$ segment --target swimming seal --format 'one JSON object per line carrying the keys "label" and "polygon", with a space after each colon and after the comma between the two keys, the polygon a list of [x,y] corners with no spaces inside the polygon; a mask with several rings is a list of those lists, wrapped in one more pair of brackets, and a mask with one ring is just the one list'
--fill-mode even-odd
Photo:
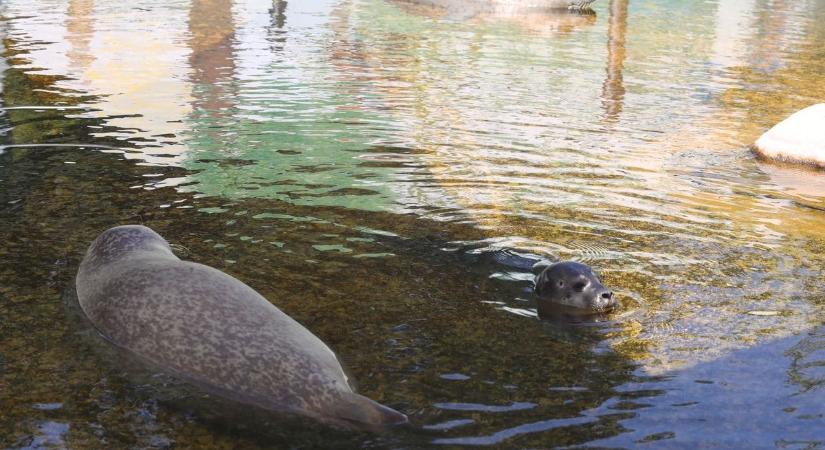
{"label": "swimming seal", "polygon": [[318,338],[247,285],[229,275],[209,266],[181,260],[173,254],[166,240],[149,228],[135,224],[108,229],[93,241],[80,266],[76,280],[78,297],[81,308],[94,326],[106,339],[162,370],[191,382],[221,396],[269,410],[310,417],[322,422],[350,428],[373,429],[406,422],[407,416],[353,392],[335,354]]}
{"label": "swimming seal", "polygon": [[538,312],[540,317],[552,317],[561,309],[568,313],[584,315],[601,313],[609,311],[616,307],[617,303],[612,292],[603,286],[597,276],[589,266],[580,263],[569,261],[561,261],[553,264],[545,268],[535,279],[535,291],[538,297]]}

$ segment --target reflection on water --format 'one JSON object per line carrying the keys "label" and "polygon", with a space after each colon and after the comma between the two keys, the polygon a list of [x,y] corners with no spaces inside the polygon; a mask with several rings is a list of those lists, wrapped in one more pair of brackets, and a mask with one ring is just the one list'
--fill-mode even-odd
{"label": "reflection on water", "polygon": [[[825,2],[614,0],[594,3],[597,15],[487,11],[461,17],[402,2],[370,0],[264,3],[244,0],[140,1],[124,5],[91,1],[9,1],[0,5],[3,42],[0,168],[0,278],[0,444],[14,448],[70,447],[205,448],[294,446],[425,447],[435,444],[528,447],[587,445],[634,447],[642,443],[688,447],[822,446],[822,325],[823,197],[821,173],[756,161],[746,148],[762,131],[791,112],[825,99]],[[73,309],[72,280],[85,247],[103,228],[122,223],[145,223],[167,237],[182,256],[215,266],[246,281],[326,341],[338,353],[362,393],[407,413],[416,427],[376,436],[329,430],[298,421],[255,427],[255,421],[204,413],[222,407],[154,377],[138,378],[101,347]],[[598,324],[540,323],[530,291],[533,262],[567,257],[591,263],[627,307]]]}
{"label": "reflection on water", "polygon": [[529,2],[518,1],[514,2],[451,0],[429,0],[425,1],[405,0],[389,0],[392,5],[412,15],[453,22],[462,22],[485,26],[498,23],[516,27],[523,31],[536,35],[559,35],[571,32],[580,27],[593,24],[597,21],[595,16],[591,11],[585,12],[570,13],[564,8],[549,8],[537,7]]}
{"label": "reflection on water", "polygon": [[609,5],[607,52],[607,64],[606,75],[603,87],[603,99],[606,119],[612,121],[617,120],[622,108],[625,91],[623,79],[623,70],[626,47],[625,38],[627,31],[628,0],[610,0]]}
{"label": "reflection on water", "polygon": [[[193,80],[192,90],[200,100],[188,121],[187,145],[192,149],[183,165],[198,171],[192,178],[198,192],[234,198],[249,197],[276,199],[304,204],[345,206],[371,210],[390,210],[394,197],[386,179],[391,170],[379,155],[371,159],[368,154],[385,132],[380,128],[387,120],[383,114],[359,107],[360,93],[347,89],[347,80],[340,80],[324,55],[306,50],[326,45],[330,31],[316,34],[312,31],[328,27],[330,18],[317,14],[310,5],[293,4],[262,8],[259,2],[238,3],[234,5],[244,23],[240,23],[229,13],[215,15],[213,7],[204,7],[204,30],[222,29],[234,36],[246,44],[234,49],[231,37],[206,52],[212,58],[231,58],[231,65],[209,60],[192,58],[193,66],[204,75]],[[221,67],[224,73],[206,74],[212,67]],[[192,28],[196,22],[193,9]]]}

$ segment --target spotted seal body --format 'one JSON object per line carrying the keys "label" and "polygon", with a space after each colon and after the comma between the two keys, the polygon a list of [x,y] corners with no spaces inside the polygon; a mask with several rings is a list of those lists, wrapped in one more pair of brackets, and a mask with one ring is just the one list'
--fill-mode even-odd
{"label": "spotted seal body", "polygon": [[94,240],[80,266],[76,281],[80,306],[97,330],[107,339],[153,365],[223,396],[270,410],[312,417],[323,422],[349,427],[370,428],[406,422],[406,416],[353,392],[336,356],[323,342],[244,283],[214,268],[178,259],[161,236],[145,226],[128,225],[108,229]]}
{"label": "spotted seal body", "polygon": [[566,313],[570,313],[583,315],[600,313],[609,311],[617,307],[617,302],[612,292],[603,286],[597,276],[589,266],[580,263],[569,261],[561,261],[553,264],[545,268],[535,279],[535,291],[538,297],[538,312],[540,317],[554,317],[561,309]]}

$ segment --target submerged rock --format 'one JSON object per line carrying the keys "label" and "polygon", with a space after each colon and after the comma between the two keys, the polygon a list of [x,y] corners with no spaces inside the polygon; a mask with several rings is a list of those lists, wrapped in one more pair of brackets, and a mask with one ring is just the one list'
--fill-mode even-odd
{"label": "submerged rock", "polygon": [[806,108],[795,113],[772,128],[761,136],[755,143],[753,147],[756,153],[765,158],[787,162],[812,165],[825,168],[825,103],[820,103]]}

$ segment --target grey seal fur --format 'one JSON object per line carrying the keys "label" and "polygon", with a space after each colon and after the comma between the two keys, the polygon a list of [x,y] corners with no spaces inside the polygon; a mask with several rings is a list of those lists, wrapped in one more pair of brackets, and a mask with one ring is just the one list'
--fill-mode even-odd
{"label": "grey seal fur", "polygon": [[406,416],[354,392],[335,354],[322,341],[251,288],[230,275],[209,266],[181,260],[173,254],[167,241],[147,226],[127,225],[108,229],[93,241],[80,266],[76,280],[78,299],[82,310],[99,333],[115,345],[125,349],[151,365],[224,397],[269,410],[310,417],[325,423],[351,428],[372,429],[407,422]]}
{"label": "grey seal fur", "polygon": [[535,291],[538,297],[538,312],[540,317],[552,317],[561,309],[568,313],[584,315],[607,312],[617,307],[617,302],[612,292],[603,286],[600,280],[590,267],[584,264],[571,261],[561,261],[550,265],[543,269],[535,279]]}

